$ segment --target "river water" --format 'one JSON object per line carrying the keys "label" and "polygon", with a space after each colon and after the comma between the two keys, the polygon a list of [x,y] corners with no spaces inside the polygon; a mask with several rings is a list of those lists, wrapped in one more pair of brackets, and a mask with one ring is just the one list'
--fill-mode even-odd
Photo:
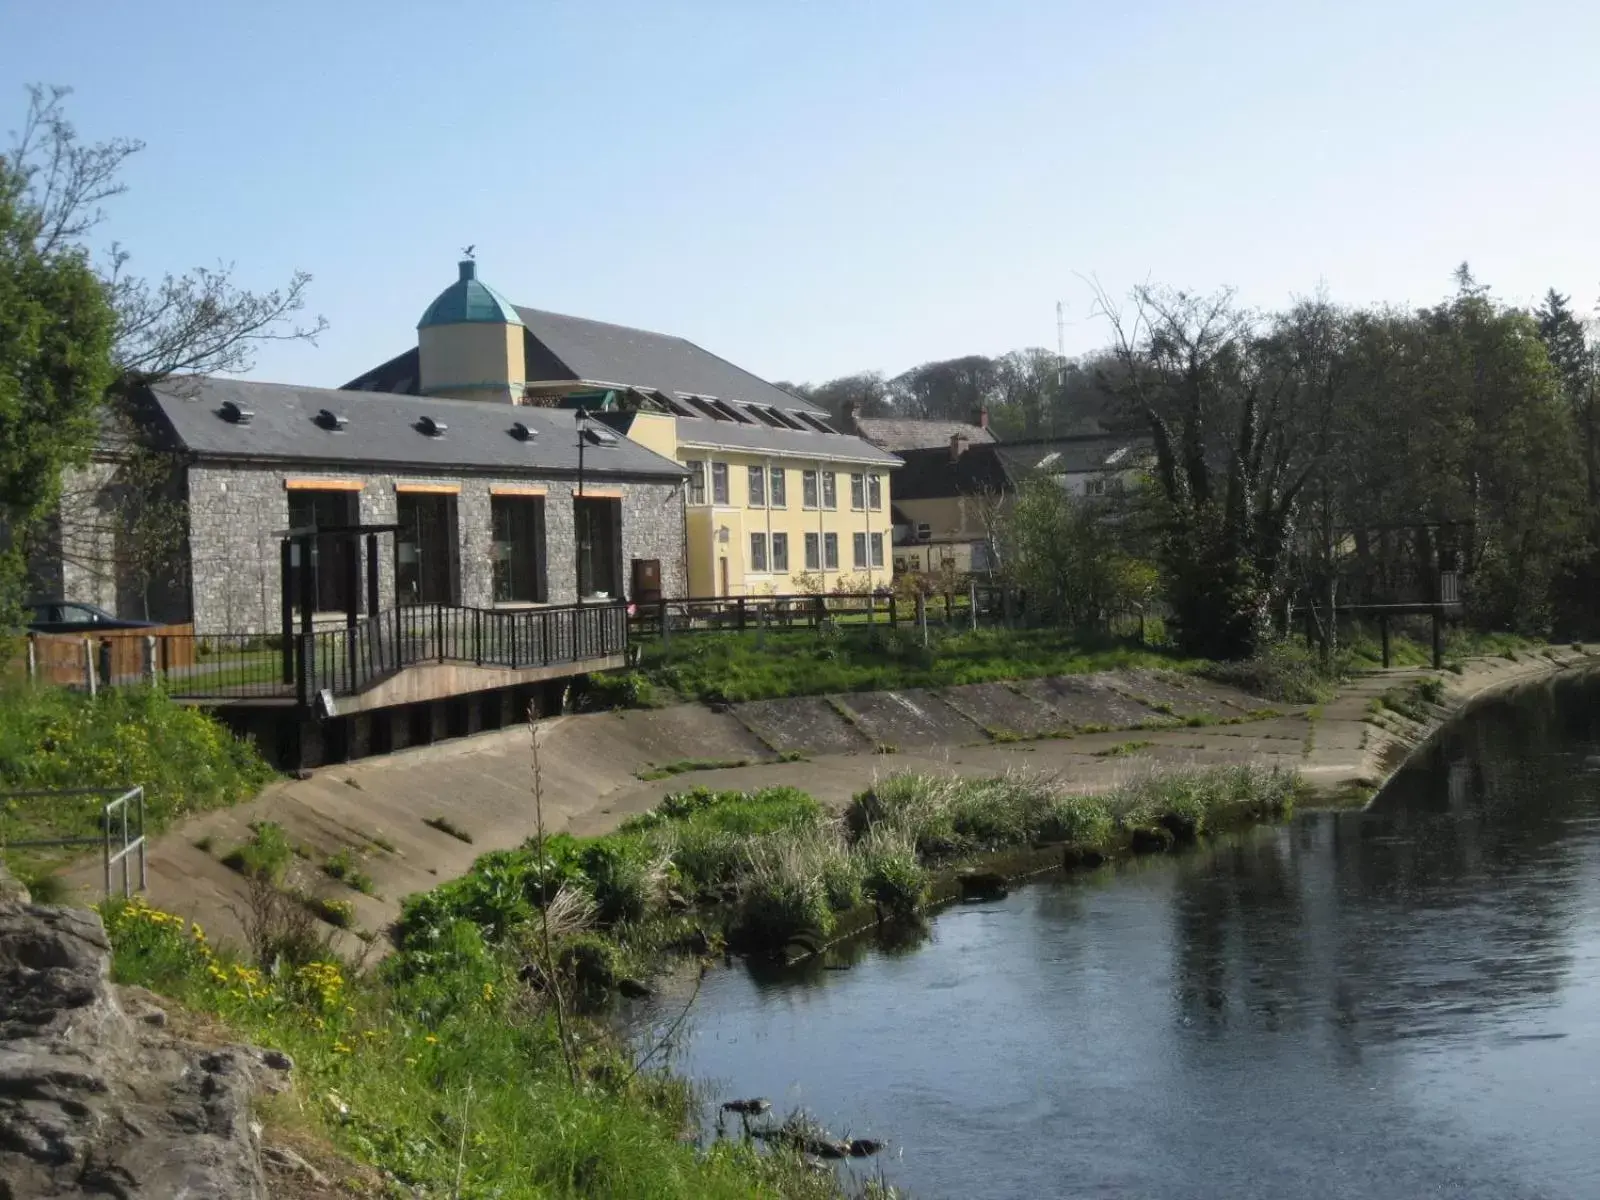
{"label": "river water", "polygon": [[922,939],[855,947],[840,957],[787,970],[720,969],[706,978],[675,1065],[707,1083],[710,1097],[769,1096],[777,1113],[802,1106],[838,1133],[887,1139],[883,1175],[921,1200],[1065,1196],[1183,1198],[1600,1198],[1600,681],[1568,679],[1479,706],[1406,767],[1367,812],[1316,813],[1182,856],[1034,883],[1002,902],[943,910]]}

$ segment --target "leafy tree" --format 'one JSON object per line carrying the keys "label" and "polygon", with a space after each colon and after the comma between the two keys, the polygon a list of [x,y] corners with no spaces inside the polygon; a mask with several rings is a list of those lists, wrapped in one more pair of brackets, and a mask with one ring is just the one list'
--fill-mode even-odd
{"label": "leafy tree", "polygon": [[980,408],[993,406],[998,402],[1000,372],[995,360],[981,355],[970,356],[922,364],[896,377],[890,383],[896,394],[896,408],[903,415],[928,419],[971,421]]}

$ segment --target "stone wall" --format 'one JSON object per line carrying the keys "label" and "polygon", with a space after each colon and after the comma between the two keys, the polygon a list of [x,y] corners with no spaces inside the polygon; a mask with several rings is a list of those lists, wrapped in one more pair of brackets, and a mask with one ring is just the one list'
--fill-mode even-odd
{"label": "stone wall", "polygon": [[[190,540],[194,618],[197,631],[254,633],[275,631],[280,621],[280,552],[277,534],[288,525],[287,477],[314,478],[319,473],[258,468],[206,466],[189,469]],[[491,501],[493,487],[546,486],[545,511],[549,604],[570,604],[576,601],[576,560],[572,481],[547,479],[371,474],[344,471],[328,474],[328,479],[357,479],[364,485],[359,495],[359,517],[364,524],[392,524],[397,518],[397,483],[458,483],[457,506],[461,604],[490,607],[493,587]],[[618,483],[609,479],[589,484],[622,491],[624,587],[632,558],[660,559],[666,595],[684,595],[684,537],[681,487],[674,481]],[[394,605],[393,539],[380,536],[380,605]]]}

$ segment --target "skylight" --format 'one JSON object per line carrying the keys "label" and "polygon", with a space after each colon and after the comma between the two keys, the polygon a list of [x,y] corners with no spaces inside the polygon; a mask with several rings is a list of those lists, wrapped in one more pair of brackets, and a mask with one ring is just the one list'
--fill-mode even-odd
{"label": "skylight", "polygon": [[614,446],[618,444],[618,437],[609,430],[599,427],[592,422],[587,422],[584,427],[584,436],[592,443],[603,446]]}
{"label": "skylight", "polygon": [[797,417],[820,432],[831,434],[838,434],[836,430],[827,423],[811,413],[803,412],[795,412]]}

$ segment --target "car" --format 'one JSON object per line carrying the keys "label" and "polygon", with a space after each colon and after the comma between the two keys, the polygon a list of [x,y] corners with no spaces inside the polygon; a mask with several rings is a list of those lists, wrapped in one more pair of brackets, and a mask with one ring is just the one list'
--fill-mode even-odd
{"label": "car", "polygon": [[27,605],[30,615],[28,625],[29,631],[43,633],[71,633],[101,630],[156,628],[159,622],[119,618],[94,605],[60,600],[36,600]]}

